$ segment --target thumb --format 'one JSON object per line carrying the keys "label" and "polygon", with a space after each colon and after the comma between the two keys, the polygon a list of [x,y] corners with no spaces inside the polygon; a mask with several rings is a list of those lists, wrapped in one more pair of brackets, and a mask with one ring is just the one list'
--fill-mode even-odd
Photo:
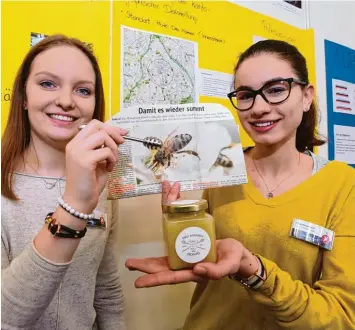
{"label": "thumb", "polygon": [[221,278],[231,273],[232,273],[233,268],[236,266],[232,264],[231,261],[227,260],[221,260],[216,263],[206,262],[198,264],[194,266],[193,271],[196,275],[205,276],[211,279],[216,280]]}

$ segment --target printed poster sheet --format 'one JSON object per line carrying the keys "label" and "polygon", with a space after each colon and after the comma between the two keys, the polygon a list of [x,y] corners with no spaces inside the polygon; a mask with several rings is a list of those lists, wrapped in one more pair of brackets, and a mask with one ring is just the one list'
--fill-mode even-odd
{"label": "printed poster sheet", "polygon": [[334,130],[335,142],[334,140],[335,148],[335,159],[345,162],[349,164],[355,164],[355,127],[344,126],[338,125],[334,125]]}
{"label": "printed poster sheet", "polygon": [[[333,111],[335,112],[347,114],[355,115],[355,84],[340,80],[336,79],[332,79],[333,106]],[[354,74],[355,76],[355,71]]]}
{"label": "printed poster sheet", "polygon": [[219,104],[197,103],[171,105],[135,106],[125,109],[113,117],[109,123],[129,130],[129,137],[134,137],[136,141],[127,140],[119,149],[119,160],[110,176],[108,184],[108,195],[109,199],[125,198],[143,195],[160,193],[162,180],[176,181],[180,182],[182,191],[228,186],[242,184],[247,182],[247,176],[242,147],[239,134],[239,128],[229,110]]}
{"label": "printed poster sheet", "polygon": [[328,117],[329,155],[330,160],[334,159],[345,162],[355,167],[355,50],[325,39],[326,80],[327,92]]}
{"label": "printed poster sheet", "polygon": [[306,0],[278,0],[258,1],[232,0],[228,0],[234,3],[240,5],[255,11],[274,18],[296,27],[305,29],[307,26]]}

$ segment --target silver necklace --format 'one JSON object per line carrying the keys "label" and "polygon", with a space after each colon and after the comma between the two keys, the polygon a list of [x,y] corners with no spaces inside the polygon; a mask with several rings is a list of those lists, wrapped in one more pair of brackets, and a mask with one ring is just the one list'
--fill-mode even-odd
{"label": "silver necklace", "polygon": [[[253,157],[251,157],[255,168],[257,171],[257,172],[261,178],[268,192],[267,197],[269,198],[273,198],[274,196],[273,192],[283,183],[293,175],[296,173],[294,172],[289,172],[291,173],[282,180],[271,190],[269,188],[264,178],[259,171],[257,166],[256,165],[255,161]],[[299,154],[299,158],[297,167],[297,169],[300,163],[300,153],[297,154]]]}
{"label": "silver necklace", "polygon": [[59,187],[60,185],[59,181],[64,178],[64,175],[58,178],[52,179],[46,179],[41,175],[40,174],[29,162],[26,162],[31,168],[44,182],[45,188],[49,190],[53,189],[56,185],[58,183],[59,183]]}

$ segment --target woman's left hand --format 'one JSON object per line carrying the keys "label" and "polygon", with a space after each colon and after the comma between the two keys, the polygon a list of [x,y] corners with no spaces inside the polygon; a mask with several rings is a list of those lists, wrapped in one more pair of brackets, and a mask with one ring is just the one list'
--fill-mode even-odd
{"label": "woman's left hand", "polygon": [[170,270],[167,257],[148,258],[138,259],[127,259],[125,266],[131,270],[137,270],[146,273],[135,281],[135,286],[138,288],[159,286],[161,285],[176,284],[188,282],[201,282],[207,279],[216,280],[220,279],[230,274],[238,273],[243,277],[248,277],[255,273],[258,267],[256,259],[251,252],[245,249],[241,243],[234,239],[229,238],[216,241],[217,259],[217,263],[203,262],[197,264],[191,269],[187,269],[175,271]]}

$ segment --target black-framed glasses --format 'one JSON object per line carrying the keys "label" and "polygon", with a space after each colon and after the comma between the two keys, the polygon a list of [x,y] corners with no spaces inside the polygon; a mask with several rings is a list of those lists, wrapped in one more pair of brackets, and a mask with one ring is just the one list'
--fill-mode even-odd
{"label": "black-framed glasses", "polygon": [[279,104],[285,101],[290,95],[292,87],[292,83],[296,83],[304,86],[308,84],[306,82],[300,81],[294,78],[277,78],[267,82],[259,90],[254,90],[249,87],[242,86],[231,92],[226,95],[230,100],[234,108],[240,111],[245,111],[251,109],[254,105],[256,96],[260,94],[265,101],[270,104],[275,105]]}

